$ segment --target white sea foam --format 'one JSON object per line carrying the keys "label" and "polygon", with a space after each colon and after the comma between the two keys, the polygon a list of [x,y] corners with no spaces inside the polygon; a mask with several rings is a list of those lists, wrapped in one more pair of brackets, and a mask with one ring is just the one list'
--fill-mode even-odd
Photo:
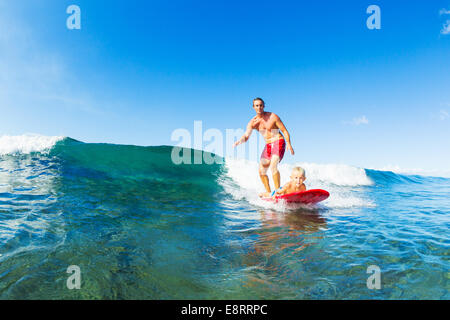
{"label": "white sea foam", "polygon": [[57,142],[65,138],[61,136],[46,136],[35,134],[24,134],[26,135],[14,136],[10,136],[6,135],[0,136],[0,155],[13,154],[21,153],[24,154],[28,154],[32,152],[42,152],[50,150]]}
{"label": "white sea foam", "polygon": [[[280,164],[279,169],[281,176],[281,185],[287,183],[293,167],[300,166],[304,168],[306,172],[307,179],[305,183],[308,189],[324,189],[330,192],[330,198],[323,202],[324,206],[338,208],[363,207],[370,207],[374,206],[373,202],[367,197],[361,198],[361,191],[354,190],[359,187],[373,185],[373,181],[367,176],[364,169],[346,165],[336,164],[295,163],[297,164]],[[223,179],[221,183],[224,187],[226,192],[230,193],[234,198],[240,200],[244,199],[255,205],[270,208],[279,209],[280,206],[259,199],[258,194],[264,190],[258,174],[258,162],[240,159],[227,158],[225,162],[226,172],[226,176],[231,179]]]}

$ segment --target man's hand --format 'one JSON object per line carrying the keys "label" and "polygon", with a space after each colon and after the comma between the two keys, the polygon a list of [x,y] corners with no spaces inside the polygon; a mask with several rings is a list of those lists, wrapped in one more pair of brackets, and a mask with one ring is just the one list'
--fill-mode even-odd
{"label": "man's hand", "polygon": [[242,138],[240,139],[234,143],[233,147],[235,148],[237,146],[243,143],[242,141],[243,139]]}
{"label": "man's hand", "polygon": [[288,150],[290,151],[293,156],[295,153],[290,143],[287,145]]}
{"label": "man's hand", "polygon": [[251,126],[253,127],[257,125],[261,122],[263,118],[259,118],[255,117],[256,118],[253,118],[251,122]]}
{"label": "man's hand", "polygon": [[295,154],[290,142],[290,136],[286,128],[281,120],[277,115],[276,118],[276,123],[277,127],[281,130],[287,143],[287,147],[288,149],[291,153],[293,155]]}

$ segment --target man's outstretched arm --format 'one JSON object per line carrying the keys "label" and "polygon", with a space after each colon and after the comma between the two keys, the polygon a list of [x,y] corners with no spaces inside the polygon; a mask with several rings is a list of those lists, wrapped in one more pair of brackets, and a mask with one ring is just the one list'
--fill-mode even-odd
{"label": "man's outstretched arm", "polygon": [[277,115],[276,117],[276,123],[277,127],[281,130],[286,141],[287,147],[290,151],[292,155],[294,155],[294,151],[291,144],[290,140],[290,136],[288,131],[281,120]]}
{"label": "man's outstretched arm", "polygon": [[246,130],[244,134],[239,140],[234,143],[233,147],[235,147],[239,145],[248,141],[249,137],[250,137],[253,130],[252,121],[252,119],[248,124]]}

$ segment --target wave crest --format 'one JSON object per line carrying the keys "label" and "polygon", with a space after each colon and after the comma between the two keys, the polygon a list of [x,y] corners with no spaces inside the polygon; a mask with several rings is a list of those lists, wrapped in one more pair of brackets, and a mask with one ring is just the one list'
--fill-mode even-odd
{"label": "wave crest", "polygon": [[[339,208],[362,207],[371,207],[375,205],[371,200],[361,196],[361,192],[355,192],[354,188],[369,186],[375,184],[366,173],[365,169],[346,165],[332,164],[298,163],[296,164],[280,164],[279,169],[281,177],[281,185],[287,183],[293,167],[300,166],[305,169],[307,179],[305,183],[308,189],[324,189],[329,191],[331,195],[329,199],[323,202],[326,206]],[[227,158],[225,162],[226,176],[231,179],[234,183],[232,184],[222,181],[222,184],[226,191],[236,199],[247,199],[250,203],[264,207],[273,206],[259,199],[257,195],[264,190],[258,174],[258,162],[248,160]],[[273,183],[271,178],[271,185],[273,189]]]}
{"label": "wave crest", "polygon": [[34,152],[43,152],[51,150],[56,143],[64,139],[66,137],[58,136],[46,136],[35,134],[26,134],[18,136],[12,136],[6,135],[0,136],[0,155],[17,154],[28,154]]}

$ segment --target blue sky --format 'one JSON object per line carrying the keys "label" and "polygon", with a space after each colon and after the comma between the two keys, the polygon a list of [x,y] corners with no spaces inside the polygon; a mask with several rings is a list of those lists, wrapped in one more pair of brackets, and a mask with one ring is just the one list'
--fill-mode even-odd
{"label": "blue sky", "polygon": [[[243,128],[254,113],[251,107],[252,97],[261,96],[267,101],[267,111],[278,113],[290,132],[296,155],[286,158],[288,162],[342,163],[366,167],[383,167],[396,164],[400,167],[450,171],[450,36],[447,31],[450,15],[450,1],[233,1],[136,1],[48,0],[0,1],[0,134],[17,135],[31,132],[46,135],[63,135],[87,142],[105,142],[142,145],[172,145],[171,134],[177,128],[193,129],[194,120],[202,120],[204,128],[232,129]],[[81,9],[82,30],[68,30],[66,7],[76,3]],[[368,30],[366,7],[376,3],[381,9],[381,30]]]}

